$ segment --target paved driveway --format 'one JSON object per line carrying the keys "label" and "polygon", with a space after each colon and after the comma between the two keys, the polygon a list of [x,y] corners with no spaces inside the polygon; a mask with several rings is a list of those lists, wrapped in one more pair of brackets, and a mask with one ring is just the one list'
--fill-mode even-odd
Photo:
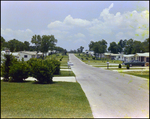
{"label": "paved driveway", "polygon": [[123,74],[120,74],[120,73],[102,69],[103,68],[98,68],[90,66],[84,63],[72,54],[69,54],[69,60],[75,65],[71,67],[71,68],[73,72],[74,72],[76,76],[76,80],[79,82],[89,101],[93,114],[94,118],[101,117],[149,117],[149,95],[148,82],[146,79]]}

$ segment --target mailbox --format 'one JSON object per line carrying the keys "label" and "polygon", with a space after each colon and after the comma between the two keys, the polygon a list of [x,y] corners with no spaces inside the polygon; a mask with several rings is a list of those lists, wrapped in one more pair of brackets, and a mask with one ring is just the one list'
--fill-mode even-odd
{"label": "mailbox", "polygon": [[109,62],[107,62],[107,70],[109,67]]}
{"label": "mailbox", "polygon": [[68,66],[73,66],[73,63],[69,62],[68,61]]}

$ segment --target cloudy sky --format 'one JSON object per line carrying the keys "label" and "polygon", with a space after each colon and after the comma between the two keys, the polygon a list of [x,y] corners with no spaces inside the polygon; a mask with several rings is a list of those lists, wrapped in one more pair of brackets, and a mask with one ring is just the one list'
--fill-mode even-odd
{"label": "cloudy sky", "polygon": [[22,42],[27,41],[31,43],[31,39],[33,35],[54,35],[58,41],[56,45],[64,48],[68,50],[73,50],[83,46],[85,51],[88,47],[90,41],[98,41],[103,39],[107,41],[108,45],[113,41],[117,42],[121,39],[127,39],[133,38],[134,40],[138,40],[143,42],[145,39],[149,37],[149,1],[105,1],[107,2],[101,1],[1,1],[1,36],[7,41],[14,39],[14,38]]}

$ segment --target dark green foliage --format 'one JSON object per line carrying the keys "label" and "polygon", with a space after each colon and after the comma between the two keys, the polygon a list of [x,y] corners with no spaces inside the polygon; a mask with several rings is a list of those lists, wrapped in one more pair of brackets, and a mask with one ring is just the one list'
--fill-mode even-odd
{"label": "dark green foliage", "polygon": [[88,58],[85,59],[88,60]]}
{"label": "dark green foliage", "polygon": [[30,58],[27,62],[32,68],[32,64],[40,59],[34,58]]}
{"label": "dark green foliage", "polygon": [[84,60],[84,58],[81,58],[81,60]]}
{"label": "dark green foliage", "polygon": [[127,67],[127,69],[131,68],[128,66],[130,65],[125,66]]}
{"label": "dark green foliage", "polygon": [[8,81],[10,76],[9,71],[10,71],[10,67],[13,63],[17,62],[17,60],[13,55],[5,54],[4,53],[4,58],[5,58],[1,66],[2,72],[2,76],[4,79],[2,80],[7,81]]}
{"label": "dark green foliage", "polygon": [[32,63],[32,67],[31,70],[32,76],[38,80],[38,82],[43,84],[44,83],[52,83],[52,79],[54,71],[54,66],[55,68],[54,64],[53,64],[49,61],[48,60],[44,60],[38,59],[37,61]]}
{"label": "dark green foliage", "polygon": [[19,82],[23,82],[24,79],[28,78],[30,70],[30,67],[28,63],[23,61],[18,61],[14,63],[10,66],[10,75],[11,79],[9,81]]}
{"label": "dark green foliage", "polygon": [[53,63],[55,68],[53,73],[55,74],[59,74],[60,72],[60,62],[56,60],[55,60],[51,59],[53,60],[48,60],[50,63],[51,61],[52,65]]}
{"label": "dark green foliage", "polygon": [[118,67],[119,68],[121,68],[122,67],[120,63]]}
{"label": "dark green foliage", "polygon": [[61,62],[63,58],[63,55],[60,59]]}
{"label": "dark green foliage", "polygon": [[95,57],[92,57],[93,60],[95,60]]}

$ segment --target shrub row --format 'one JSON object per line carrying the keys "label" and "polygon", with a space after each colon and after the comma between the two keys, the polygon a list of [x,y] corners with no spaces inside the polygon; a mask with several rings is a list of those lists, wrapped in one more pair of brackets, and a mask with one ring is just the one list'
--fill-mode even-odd
{"label": "shrub row", "polygon": [[5,55],[5,60],[2,65],[2,78],[3,76],[5,81],[10,81],[21,82],[25,80],[23,79],[29,78],[27,77],[31,76],[37,79],[39,83],[52,83],[52,80],[53,74],[59,74],[60,72],[60,62],[56,60],[52,59],[53,60],[48,59],[42,60],[43,59],[32,58],[26,62],[22,60],[23,61],[18,61],[11,55]]}

